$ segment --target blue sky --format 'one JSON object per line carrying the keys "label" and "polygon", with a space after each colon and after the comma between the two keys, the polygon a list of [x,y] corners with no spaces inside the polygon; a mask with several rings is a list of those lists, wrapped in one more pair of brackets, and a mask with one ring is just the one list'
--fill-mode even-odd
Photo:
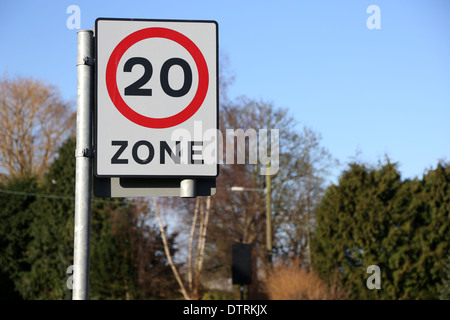
{"label": "blue sky", "polygon": [[[228,68],[236,79],[230,90],[231,98],[242,95],[271,102],[279,107],[288,108],[301,127],[306,125],[322,135],[322,145],[344,164],[359,152],[361,160],[375,163],[386,154],[398,164],[403,177],[408,178],[421,175],[425,169],[436,165],[439,159],[449,160],[450,134],[450,1],[446,0],[385,0],[237,1],[214,0],[168,1],[83,1],[67,0],[44,1],[0,0],[0,74],[7,72],[11,75],[33,76],[58,86],[66,99],[76,99],[76,29],[67,29],[66,22],[70,15],[65,11],[74,3],[81,8],[81,29],[91,29],[97,17],[168,19],[197,19],[216,20],[219,25],[219,47],[230,58]],[[368,30],[366,22],[371,15],[365,11],[371,5],[377,5],[381,11],[381,29]],[[338,174],[342,167],[333,174]]]}

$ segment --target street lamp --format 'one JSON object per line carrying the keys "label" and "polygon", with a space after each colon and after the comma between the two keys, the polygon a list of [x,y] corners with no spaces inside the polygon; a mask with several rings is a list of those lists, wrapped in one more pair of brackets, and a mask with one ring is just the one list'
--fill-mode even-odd
{"label": "street lamp", "polygon": [[248,188],[240,186],[232,186],[230,189],[231,191],[240,192],[250,191],[263,192],[265,193],[266,209],[266,241],[267,257],[269,264],[272,264],[272,232],[271,209],[271,182],[270,175],[266,175],[266,188],[263,189],[259,188]]}
{"label": "street lamp", "polygon": [[257,188],[249,188],[238,186],[233,186],[229,189],[232,191],[238,192],[249,191],[265,192],[265,189]]}

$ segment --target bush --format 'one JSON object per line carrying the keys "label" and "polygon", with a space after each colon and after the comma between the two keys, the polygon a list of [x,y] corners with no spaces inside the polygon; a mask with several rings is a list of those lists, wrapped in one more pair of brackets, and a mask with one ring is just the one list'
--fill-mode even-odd
{"label": "bush", "polygon": [[300,264],[296,261],[290,261],[292,263],[275,266],[264,281],[264,289],[270,300],[329,300],[346,299],[349,295],[334,284],[329,286],[313,271],[308,271],[300,267]]}

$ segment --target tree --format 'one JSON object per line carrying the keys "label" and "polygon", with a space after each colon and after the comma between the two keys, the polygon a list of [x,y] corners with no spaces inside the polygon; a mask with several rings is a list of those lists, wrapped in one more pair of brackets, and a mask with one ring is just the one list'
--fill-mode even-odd
{"label": "tree", "polygon": [[75,113],[72,107],[72,103],[64,101],[56,87],[35,79],[18,77],[12,79],[5,74],[0,81],[0,139],[2,143],[0,147],[0,173],[9,178],[20,176],[41,176],[46,171],[54,157],[61,143],[73,132],[75,123]]}
{"label": "tree", "polygon": [[439,298],[442,300],[450,300],[450,254],[447,258],[447,263],[445,266],[445,275],[442,281],[442,283],[440,289],[440,294]]}
{"label": "tree", "polygon": [[[200,280],[202,272],[205,251],[207,230],[211,205],[211,197],[197,197],[196,202],[189,240],[188,261],[188,280],[189,288],[193,297],[197,299],[199,298],[199,292]],[[195,250],[194,248],[194,238],[197,233],[197,245]],[[198,225],[196,224],[198,219]]]}
{"label": "tree", "polygon": [[[225,140],[223,152],[226,163],[221,166],[220,174],[217,180],[217,193],[211,215],[212,243],[209,252],[212,265],[223,266],[223,275],[226,276],[230,271],[228,267],[231,261],[231,243],[236,242],[252,243],[254,250],[254,287],[250,287],[250,297],[259,290],[256,271],[260,269],[267,270],[271,267],[267,258],[266,235],[266,216],[267,212],[265,190],[268,181],[272,189],[270,193],[273,231],[273,250],[279,257],[296,246],[295,241],[303,243],[297,243],[297,253],[308,264],[308,258],[305,253],[310,244],[307,238],[308,224],[295,224],[299,220],[313,222],[313,206],[318,200],[324,180],[325,168],[330,167],[333,161],[330,155],[320,144],[320,136],[305,126],[302,131],[286,109],[277,108],[271,103],[244,98],[221,107],[220,127]],[[265,157],[260,157],[258,163],[252,164],[249,150],[256,146],[249,135],[245,141],[245,147],[235,145],[234,149],[226,147],[234,137],[226,134],[228,129],[241,129],[245,132],[254,129],[258,134],[260,129],[267,129],[269,133],[267,138],[269,142],[277,129],[279,140],[268,143],[268,155],[272,156],[271,163],[267,164]],[[299,207],[301,197],[309,200],[309,219],[305,219],[305,209]],[[268,180],[262,173],[266,167],[279,169]],[[240,186],[254,191],[246,191],[238,193],[231,191],[231,186]],[[241,154],[245,156],[245,164],[235,164]],[[278,159],[274,156],[277,146],[280,150]],[[290,238],[292,229],[298,234],[295,238]],[[227,163],[226,159],[234,158],[234,163]],[[259,149],[263,140],[259,140]],[[299,189],[300,182],[304,188]],[[266,137],[259,135],[259,139]]]}
{"label": "tree", "polygon": [[[404,207],[397,208],[395,202],[397,193],[401,187],[400,177],[393,164],[388,163],[379,170],[370,169],[363,165],[350,164],[349,169],[342,174],[337,185],[332,185],[327,189],[318,212],[313,244],[314,268],[329,281],[338,273],[346,290],[350,292],[351,296],[362,299],[375,298],[389,291],[393,285],[385,272],[392,247],[391,243],[386,243],[389,224],[398,213],[404,211]],[[365,287],[366,269],[370,265],[378,265],[382,271],[382,290],[369,290]]]}
{"label": "tree", "polygon": [[34,218],[33,223],[30,227],[31,240],[27,246],[28,260],[31,266],[30,271],[23,273],[21,292],[24,299],[68,299],[72,296],[66,285],[67,278],[71,275],[66,273],[68,267],[72,264],[73,246],[74,207],[75,161],[73,154],[75,146],[75,138],[69,138],[62,145],[58,151],[58,155],[51,165],[43,178],[35,201],[30,208]]}
{"label": "tree", "polygon": [[[76,140],[72,137],[65,141],[58,151],[58,155],[38,185],[36,178],[12,178],[0,193],[0,215],[5,223],[0,225],[0,255],[1,269],[0,278],[7,286],[2,292],[16,293],[16,298],[29,299],[70,299],[72,294],[67,285],[71,273],[66,272],[73,262],[75,159],[73,152]],[[165,260],[160,235],[157,229],[148,224],[149,209],[140,202],[135,200],[93,198],[92,211],[91,244],[91,262],[90,293],[92,299],[136,299],[167,298],[173,296],[175,286],[170,273],[170,269]],[[168,240],[170,248],[174,254],[174,239],[176,235],[170,235]]]}
{"label": "tree", "polygon": [[166,257],[172,270],[174,276],[178,284],[181,293],[186,300],[198,300],[200,297],[201,278],[205,253],[206,237],[209,219],[211,204],[211,197],[197,197],[195,200],[195,208],[191,208],[189,199],[175,199],[171,201],[165,201],[170,203],[175,207],[185,204],[185,220],[190,217],[189,212],[193,212],[189,235],[187,253],[187,278],[186,285],[181,277],[179,270],[173,261],[171,252],[170,252],[165,230],[166,230],[162,222],[160,211],[157,199],[153,197],[153,201],[165,251]]}
{"label": "tree", "polygon": [[[314,267],[325,278],[329,280],[337,274],[340,279],[353,298],[360,299],[437,299],[437,286],[443,277],[444,262],[450,247],[450,229],[449,169],[441,165],[425,174],[422,179],[408,180],[402,181],[395,165],[388,161],[377,169],[354,163],[341,175],[338,185],[332,185],[327,189],[318,212],[313,244]],[[381,290],[369,290],[365,285],[367,266],[376,265],[381,269]]]}
{"label": "tree", "polygon": [[303,266],[311,271],[312,267],[311,240],[317,210],[324,192],[326,180],[330,168],[338,164],[337,160],[335,160],[325,148],[320,145],[320,135],[308,128],[304,128],[300,135],[302,148],[300,150],[298,162],[302,163],[301,176],[291,181],[285,180],[284,187],[280,193],[280,196],[285,196],[279,207],[278,221],[279,227],[276,236],[279,240],[279,250],[282,255],[286,257],[296,258],[302,261]]}
{"label": "tree", "polygon": [[[91,281],[91,295],[93,299],[166,299],[176,296],[176,284],[172,277],[169,266],[164,256],[164,248],[161,242],[161,234],[150,223],[150,210],[145,202],[135,200],[121,204],[111,211],[111,203],[100,202],[96,204],[97,217],[93,226],[95,237],[92,244]],[[176,252],[174,242],[176,234],[170,234],[167,239],[168,249],[173,256]]]}
{"label": "tree", "polygon": [[409,207],[405,215],[409,218],[404,222],[411,231],[403,233],[403,245],[399,248],[403,248],[404,264],[398,259],[395,266],[399,285],[404,290],[399,290],[398,295],[403,299],[439,299],[439,293],[437,289],[445,275],[444,271],[446,260],[450,252],[450,167],[440,162],[434,170],[428,170],[411,190],[413,193]]}
{"label": "tree", "polygon": [[28,254],[27,250],[27,246],[31,239],[30,228],[33,222],[33,215],[29,208],[36,199],[34,194],[38,187],[36,179],[25,177],[16,177],[1,185],[0,196],[0,285],[0,298],[5,299],[21,299],[22,297],[20,290],[22,273],[30,269],[30,265],[27,259]]}

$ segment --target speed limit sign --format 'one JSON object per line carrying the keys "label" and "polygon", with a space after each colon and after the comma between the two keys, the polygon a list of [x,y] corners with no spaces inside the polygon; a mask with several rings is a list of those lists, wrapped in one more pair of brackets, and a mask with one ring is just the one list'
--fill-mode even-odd
{"label": "speed limit sign", "polygon": [[96,44],[96,64],[97,94],[95,140],[95,174],[100,177],[174,177],[215,177],[218,173],[218,71],[217,38],[218,30],[216,21],[144,20],[98,18],[96,22],[95,30]]}

